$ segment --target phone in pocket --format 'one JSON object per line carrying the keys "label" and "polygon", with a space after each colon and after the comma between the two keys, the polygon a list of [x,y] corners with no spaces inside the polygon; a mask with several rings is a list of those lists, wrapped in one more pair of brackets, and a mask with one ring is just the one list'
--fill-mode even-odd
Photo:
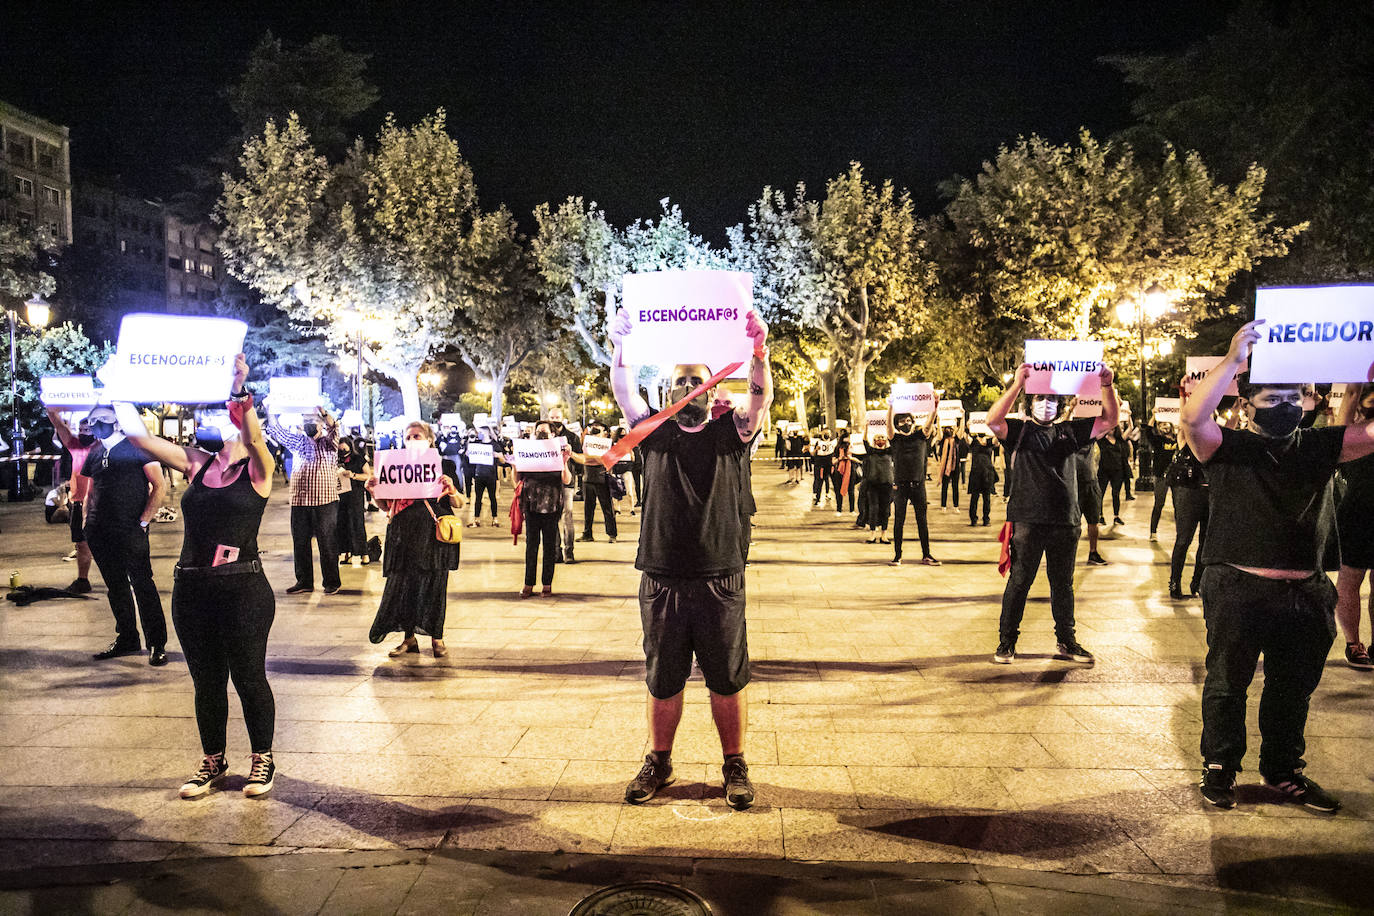
{"label": "phone in pocket", "polygon": [[213,568],[235,562],[239,556],[240,548],[224,545],[217,545],[212,564]]}

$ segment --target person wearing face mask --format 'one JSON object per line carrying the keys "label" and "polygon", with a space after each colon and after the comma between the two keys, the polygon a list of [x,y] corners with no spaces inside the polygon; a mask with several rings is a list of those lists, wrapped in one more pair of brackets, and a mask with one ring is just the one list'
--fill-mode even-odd
{"label": "person wearing face mask", "polygon": [[[1341,472],[1346,484],[1346,490],[1337,510],[1337,525],[1339,536],[1340,566],[1337,578],[1338,599],[1335,615],[1346,642],[1345,653],[1346,662],[1353,669],[1364,671],[1374,670],[1374,663],[1360,637],[1360,596],[1365,577],[1374,565],[1374,477],[1374,457],[1366,457],[1342,465]],[[1374,421],[1374,383],[1363,385],[1348,385],[1336,422],[1341,425]],[[1374,627],[1374,592],[1368,601],[1368,614]]]}
{"label": "person wearing face mask", "polygon": [[998,479],[994,464],[998,449],[997,443],[989,433],[980,433],[972,436],[969,446],[970,458],[970,468],[968,478],[969,510],[970,526],[975,526],[979,520],[978,505],[982,500],[982,526],[989,526],[991,497]]}
{"label": "person wearing face mask", "polygon": [[949,494],[952,489],[953,496],[953,508],[959,509],[960,446],[964,434],[962,430],[952,427],[944,427],[941,431],[941,437],[939,445],[938,463],[941,485],[941,501],[940,506],[942,511],[946,508]]}
{"label": "person wearing face mask", "polygon": [[[593,527],[597,506],[600,505],[604,528],[610,543],[616,543],[618,535],[618,528],[613,510],[609,484],[607,478],[611,471],[605,468],[600,461],[593,460],[585,463],[584,506],[584,526],[582,535],[578,538],[578,542],[594,542]],[[606,427],[598,423],[593,423],[587,429],[587,435],[592,436],[603,437],[607,435]]]}
{"label": "person wearing face mask", "polygon": [[773,395],[766,343],[767,328],[753,310],[748,313],[745,329],[753,344],[745,404],[712,420],[709,414],[714,392],[704,385],[712,373],[703,365],[675,365],[671,374],[671,400],[682,408],[670,418],[649,419],[651,411],[637,388],[637,367],[624,365],[622,343],[632,324],[622,308],[611,324],[612,353],[611,386],[622,412],[632,426],[631,438],[643,435],[645,492],[636,567],[642,572],[639,599],[647,673],[650,754],[624,794],[628,803],[641,804],[674,779],[670,753],[683,709],[683,693],[695,657],[710,692],[710,705],[724,757],[722,776],[726,803],[737,810],[751,807],[756,797],[744,757],[747,710],[744,691],[750,679],[745,615],[746,589],[742,526],[745,520],[743,467]]}
{"label": "person wearing face mask", "polygon": [[78,575],[66,590],[76,594],[86,594],[92,590],[89,579],[92,556],[84,534],[83,506],[90,488],[90,479],[83,471],[86,458],[98,442],[91,431],[88,418],[83,417],[79,422],[77,434],[73,434],[57,409],[50,407],[45,410],[61,443],[71,455],[71,469],[69,503],[69,528]]}
{"label": "person wearing face mask", "polygon": [[888,543],[887,530],[894,485],[894,473],[891,449],[885,436],[877,433],[867,447],[863,459],[864,495],[866,506],[864,517],[869,533],[866,543]]}
{"label": "person wearing face mask", "polygon": [[166,623],[158,588],[153,578],[148,539],[148,527],[162,502],[166,487],[159,462],[124,435],[112,406],[98,406],[87,415],[95,440],[84,463],[83,473],[92,480],[83,509],[85,539],[106,586],[110,606],[116,622],[116,639],[108,648],[94,655],[97,661],[141,652],[136,617],[141,620],[151,666],[165,666]]}
{"label": "person wearing face mask", "polygon": [[[1236,805],[1235,780],[1245,754],[1247,691],[1262,655],[1265,673],[1258,722],[1261,739],[1258,769],[1264,783],[1288,799],[1320,813],[1335,813],[1341,803],[1304,774],[1305,728],[1310,698],[1321,679],[1336,630],[1334,615],[1338,594],[1322,568],[1323,552],[1336,527],[1332,479],[1339,465],[1374,455],[1374,422],[1301,430],[1303,391],[1299,384],[1252,383],[1242,371],[1265,321],[1246,322],[1234,336],[1226,357],[1199,383],[1181,411],[1188,444],[1206,469],[1211,517],[1203,550],[1202,600],[1208,647],[1202,699],[1202,797],[1222,809]],[[1224,429],[1216,423],[1213,412],[1234,377],[1250,429]]]}
{"label": "person wearing face mask", "polygon": [[1008,474],[1012,479],[1006,517],[1012,528],[1010,543],[1011,564],[1002,601],[998,646],[991,661],[1008,665],[1014,660],[1028,593],[1044,559],[1050,591],[1056,641],[1055,658],[1092,665],[1095,657],[1076,640],[1073,583],[1073,573],[1081,528],[1075,453],[1117,426],[1118,408],[1111,370],[1104,365],[1099,374],[1102,389],[1103,415],[1055,423],[1065,399],[1051,394],[1028,395],[1028,419],[1011,419],[1006,416],[1024,389],[1032,368],[1023,362],[1005,393],[990,408],[986,423],[1007,451]]}
{"label": "person wearing face mask", "polygon": [[[438,499],[377,499],[378,505],[389,514],[381,568],[386,583],[369,635],[370,643],[379,644],[392,632],[403,632],[403,641],[388,653],[390,657],[397,658],[420,652],[416,634],[430,636],[434,658],[443,658],[449,653],[444,641],[449,573],[459,567],[461,545],[437,541],[435,534],[435,516],[452,515],[465,503],[454,482],[455,467],[445,458],[442,462],[441,495]],[[404,447],[421,450],[433,447],[435,439],[432,429],[424,421],[413,421],[405,427],[401,437]],[[377,480],[374,475],[365,484],[370,491],[376,487]]]}
{"label": "person wearing face mask", "polygon": [[[574,502],[574,493],[576,482],[576,474],[571,474],[565,486],[564,498],[559,520],[559,532],[560,536],[556,555],[557,561],[572,564],[577,562],[574,549],[575,537]],[[551,435],[555,437],[564,437],[570,449],[572,461],[576,464],[585,466],[587,462],[584,454],[580,437],[565,424],[563,410],[559,407],[550,408],[548,422]]]}
{"label": "person wearing face mask", "polygon": [[[892,498],[894,505],[893,532],[894,558],[889,565],[899,566],[902,561],[904,530],[907,508],[909,503],[916,521],[922,553],[921,564],[928,566],[941,566],[940,562],[931,553],[927,513],[927,498],[925,489],[926,471],[931,439],[938,421],[937,413],[932,410],[924,426],[918,428],[913,415],[906,413],[896,416],[889,398],[887,422],[887,436],[892,451],[893,473],[893,487]],[[865,492],[870,485],[866,477],[864,485]]]}
{"label": "person wearing face mask", "polygon": [[311,549],[312,539],[318,546],[322,585],[326,595],[336,594],[341,588],[338,542],[338,430],[334,418],[322,408],[317,407],[314,415],[306,419],[302,433],[290,432],[273,416],[265,427],[266,434],[291,452],[292,460],[289,484],[295,582],[285,590],[287,594],[311,593],[314,589],[314,577]]}
{"label": "person wearing face mask", "polygon": [[1157,530],[1168,492],[1168,477],[1169,471],[1179,450],[1179,442],[1173,423],[1152,420],[1143,426],[1143,433],[1149,447],[1150,464],[1154,481],[1154,498],[1150,519],[1149,540],[1157,541]]}
{"label": "person wearing face mask", "polygon": [[241,792],[248,797],[262,796],[273,788],[276,769],[272,751],[276,708],[265,665],[268,636],[275,617],[275,596],[259,562],[258,531],[273,483],[274,464],[249,394],[243,387],[250,370],[243,354],[237,354],[226,412],[201,412],[192,448],[148,435],[132,405],[119,404],[120,423],[138,443],[167,466],[183,473],[190,481],[181,502],[184,530],[183,544],[175,571],[171,602],[173,623],[194,684],[196,719],[204,757],[197,771],[182,785],[179,795],[187,800],[206,794],[227,775],[226,734],[228,715],[227,685],[231,678],[241,704],[251,750],[249,774]]}
{"label": "person wearing face mask", "polygon": [[361,565],[370,565],[370,559],[367,553],[366,513],[365,509],[366,497],[365,483],[371,476],[371,468],[365,454],[352,437],[343,437],[338,443],[338,461],[340,482],[339,503],[339,545],[343,552],[345,561],[354,556],[360,557]]}
{"label": "person wearing face mask", "polygon": [[493,435],[490,429],[482,428],[477,431],[476,443],[492,446],[492,462],[488,464],[475,462],[471,465],[474,493],[470,521],[467,527],[481,527],[481,512],[484,491],[488,496],[490,507],[490,527],[498,527],[496,494],[498,477],[498,463],[504,462],[502,441]]}
{"label": "person wearing face mask", "polygon": [[[563,504],[573,479],[569,464],[573,454],[571,446],[565,444],[563,452],[564,460],[562,470],[555,472],[515,472],[520,486],[520,509],[523,516],[526,540],[524,585],[519,595],[523,599],[533,594],[542,543],[543,566],[541,580],[543,598],[551,596],[559,541],[559,524],[563,514]],[[542,440],[556,438],[551,421],[541,421],[535,425],[534,438]]]}
{"label": "person wearing face mask", "polygon": [[830,480],[836,443],[832,431],[827,428],[821,430],[818,436],[811,444],[813,479],[813,507],[819,506],[823,498],[830,499]]}
{"label": "person wearing face mask", "polygon": [[1120,516],[1121,499],[1123,488],[1129,488],[1132,469],[1130,463],[1130,443],[1120,425],[1116,425],[1096,441],[1099,454],[1099,465],[1098,474],[1104,489],[1104,500],[1106,486],[1110,486],[1113,505],[1113,524],[1118,527],[1124,524]]}

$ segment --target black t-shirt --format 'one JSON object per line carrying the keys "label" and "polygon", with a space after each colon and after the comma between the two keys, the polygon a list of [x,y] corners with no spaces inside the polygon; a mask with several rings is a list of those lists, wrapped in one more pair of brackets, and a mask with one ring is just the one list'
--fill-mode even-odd
{"label": "black t-shirt", "polygon": [[1078,481],[1096,481],[1097,471],[1094,460],[1093,451],[1094,443],[1091,441],[1075,452],[1076,472]]}
{"label": "black t-shirt", "polygon": [[895,447],[879,448],[869,444],[863,459],[863,474],[867,485],[891,485],[894,481],[894,461],[892,455]]}
{"label": "black t-shirt", "polygon": [[1148,443],[1150,447],[1153,476],[1160,477],[1166,475],[1178,451],[1178,442],[1176,437],[1163,435],[1152,427],[1146,426],[1144,432]]}
{"label": "black t-shirt", "polygon": [[1118,433],[1114,439],[1107,434],[1097,440],[1097,445],[1100,455],[1099,473],[1104,479],[1113,480],[1130,476],[1130,442]]}
{"label": "black t-shirt", "polygon": [[1209,521],[1202,559],[1203,564],[1226,563],[1257,568],[1320,571],[1327,541],[1335,535],[1332,479],[1342,450],[1345,426],[1330,426],[1317,429],[1300,429],[1287,439],[1273,440],[1248,431],[1221,429],[1222,443],[1205,466],[1209,490]]}
{"label": "black t-shirt", "polygon": [[1011,485],[1007,519],[1013,522],[1078,526],[1080,520],[1075,453],[1091,441],[1094,418],[1089,417],[1044,426],[1029,420],[1007,419],[1007,435],[1003,441],[1008,451]]}
{"label": "black t-shirt", "polygon": [[749,443],[741,440],[732,413],[708,422],[700,432],[684,433],[676,422],[666,421],[641,442],[645,461],[642,521],[636,568],[651,575],[673,578],[711,578],[743,572],[744,562],[740,546],[743,488],[741,453],[747,461]]}
{"label": "black t-shirt", "polygon": [[899,482],[924,481],[926,477],[926,468],[930,443],[925,433],[918,428],[907,434],[894,429],[890,447],[892,458],[894,480]]}
{"label": "black t-shirt", "polygon": [[103,444],[95,445],[88,456],[82,472],[93,479],[83,510],[85,528],[111,530],[136,527],[147,503],[150,484],[143,467],[156,460],[125,437],[107,451]]}

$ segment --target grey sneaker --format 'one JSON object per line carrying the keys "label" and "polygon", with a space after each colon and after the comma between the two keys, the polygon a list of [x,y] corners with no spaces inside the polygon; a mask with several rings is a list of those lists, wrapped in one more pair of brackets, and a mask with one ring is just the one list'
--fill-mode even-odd
{"label": "grey sneaker", "polygon": [[652,798],[659,789],[672,784],[675,780],[670,760],[661,762],[653,753],[646,755],[644,764],[635,779],[630,782],[625,791],[625,802],[632,804],[640,804]]}
{"label": "grey sneaker", "polygon": [[1016,655],[1014,642],[1002,641],[998,646],[992,658],[992,662],[996,664],[1011,664]]}
{"label": "grey sneaker", "polygon": [[733,755],[727,758],[722,768],[724,792],[727,803],[735,810],[743,810],[753,806],[755,798],[755,790],[748,776],[748,767],[742,755]]}

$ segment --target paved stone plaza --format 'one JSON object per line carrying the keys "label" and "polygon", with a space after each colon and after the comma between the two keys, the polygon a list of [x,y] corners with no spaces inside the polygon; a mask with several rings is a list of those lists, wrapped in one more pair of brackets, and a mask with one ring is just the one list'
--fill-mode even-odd
{"label": "paved stone plaza", "polygon": [[[669,877],[691,875],[690,860],[777,860],[754,870],[805,881],[804,861],[865,876],[904,874],[979,888],[982,897],[922,903],[947,910],[1007,903],[985,888],[1000,881],[1064,890],[1080,875],[1113,882],[1108,897],[1135,899],[1141,912],[1185,907],[1176,889],[1258,892],[1260,899],[1201,892],[1188,899],[1207,909],[1368,905],[1374,864],[1374,677],[1347,669],[1334,649],[1308,724],[1310,774],[1345,801],[1341,814],[1326,818],[1275,800],[1254,774],[1255,733],[1237,809],[1223,813],[1201,803],[1195,790],[1204,633],[1199,602],[1173,604],[1164,596],[1172,521],[1166,510],[1160,544],[1146,540],[1150,494],[1125,505],[1122,535],[1102,543],[1109,567],[1078,569],[1079,640],[1099,656],[1093,669],[1055,661],[1045,582],[1037,582],[1014,666],[990,665],[1003,581],[995,571],[997,526],[969,528],[966,510],[930,511],[939,569],[912,563],[889,568],[890,547],[870,544],[830,507],[812,509],[809,485],[787,487],[772,461],[759,461],[754,480],[761,510],[749,578],[750,649],[754,661],[747,754],[760,803],[738,814],[723,804],[719,749],[700,679],[694,679],[674,756],[679,782],[640,808],[620,801],[646,750],[634,519],[622,515],[620,543],[578,544],[579,565],[559,567],[553,599],[516,600],[524,558],[501,528],[467,529],[461,570],[451,578],[446,660],[425,654],[396,662],[365,639],[382,585],[380,568],[344,569],[341,594],[292,597],[285,488],[276,489],[262,529],[269,577],[279,593],[268,670],[277,701],[277,788],[264,800],[247,800],[238,792],[249,748],[232,697],[229,754],[237,782],[196,802],[178,800],[175,790],[200,761],[189,677],[174,638],[163,670],[138,657],[92,663],[114,632],[97,574],[95,601],[51,601],[0,610],[0,888],[75,883],[72,866],[91,866],[102,888],[82,890],[77,908],[136,912],[183,908],[194,896],[159,898],[107,883],[143,862],[195,889],[197,867],[266,894],[251,868],[225,858],[296,855],[294,866],[273,868],[283,912],[438,910],[430,869],[503,871],[495,853],[564,854],[564,862],[672,863]],[[0,505],[2,571],[19,569],[26,584],[64,586],[74,575],[63,526],[44,525],[40,505]],[[153,526],[154,565],[167,602],[180,522]],[[43,892],[0,891],[0,911],[43,909]],[[395,877],[374,887],[340,857],[348,854]],[[787,912],[870,912],[853,902]],[[532,905],[449,912],[544,912]],[[232,895],[208,900],[209,909],[233,908]]]}

